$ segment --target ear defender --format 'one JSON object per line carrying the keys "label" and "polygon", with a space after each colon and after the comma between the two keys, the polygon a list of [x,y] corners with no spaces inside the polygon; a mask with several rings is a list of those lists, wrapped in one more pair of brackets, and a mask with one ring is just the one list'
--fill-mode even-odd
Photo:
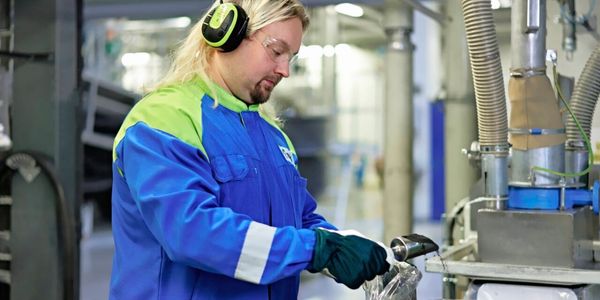
{"label": "ear defender", "polygon": [[224,52],[229,52],[235,50],[246,36],[246,32],[248,25],[249,19],[246,13],[239,5],[231,3],[221,3],[208,13],[202,25],[202,33],[207,44]]}

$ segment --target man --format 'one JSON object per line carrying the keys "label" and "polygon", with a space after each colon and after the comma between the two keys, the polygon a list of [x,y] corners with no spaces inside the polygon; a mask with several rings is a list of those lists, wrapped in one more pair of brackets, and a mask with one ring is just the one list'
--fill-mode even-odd
{"label": "man", "polygon": [[171,69],[157,89],[146,96],[130,112],[116,137],[113,155],[113,229],[115,248],[110,294],[111,299],[293,299],[297,297],[300,272],[305,269],[315,273],[326,269],[340,282],[354,288],[388,270],[391,264],[389,251],[370,240],[353,235],[342,235],[320,215],[314,213],[316,202],[306,189],[306,180],[297,172],[297,157],[290,141],[271,119],[261,112],[260,105],[268,100],[272,91],[281,79],[289,76],[289,63],[299,50],[303,33],[309,23],[305,10],[298,0],[251,0],[232,3],[215,3],[212,10],[195,26],[177,52]]}

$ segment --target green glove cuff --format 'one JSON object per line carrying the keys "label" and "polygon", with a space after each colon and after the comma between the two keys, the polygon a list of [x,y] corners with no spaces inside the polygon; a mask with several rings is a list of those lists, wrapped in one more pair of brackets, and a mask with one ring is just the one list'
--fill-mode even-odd
{"label": "green glove cuff", "polygon": [[313,258],[311,263],[307,269],[309,272],[314,273],[320,272],[326,267],[328,262],[330,261],[331,257],[341,243],[343,236],[336,233],[320,229],[314,229],[316,237],[315,242],[315,246],[313,252]]}

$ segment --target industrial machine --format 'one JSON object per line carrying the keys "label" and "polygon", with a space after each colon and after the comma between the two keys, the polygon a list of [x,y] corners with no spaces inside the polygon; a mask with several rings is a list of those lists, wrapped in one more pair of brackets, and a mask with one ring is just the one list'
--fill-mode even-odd
{"label": "industrial machine", "polygon": [[[467,41],[476,95],[479,138],[466,153],[481,166],[481,178],[472,193],[446,214],[446,241],[441,256],[427,260],[426,271],[444,273],[444,297],[472,299],[600,299],[599,183],[594,168],[590,141],[591,121],[600,90],[600,46],[595,49],[582,71],[571,95],[569,89],[561,89],[556,52],[546,50],[547,0],[513,0],[511,11],[511,63],[508,93],[512,111],[507,115],[503,77],[490,0],[462,0],[467,36]],[[569,59],[576,53],[576,25],[591,31],[590,13],[576,19],[575,0],[559,0],[563,30],[563,47]],[[556,93],[549,77],[553,79]]]}
{"label": "industrial machine", "polygon": [[0,299],[79,299],[79,223],[81,144],[79,140],[81,129],[79,125],[81,80],[80,75],[82,64],[80,52],[82,19],[82,0],[54,1],[37,1],[0,1]]}

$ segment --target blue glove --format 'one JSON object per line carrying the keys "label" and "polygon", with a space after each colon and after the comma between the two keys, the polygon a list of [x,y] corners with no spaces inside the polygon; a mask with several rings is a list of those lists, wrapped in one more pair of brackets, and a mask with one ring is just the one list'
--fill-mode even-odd
{"label": "blue glove", "polygon": [[308,269],[311,272],[319,272],[326,268],[334,276],[336,281],[345,285],[352,289],[356,289],[362,285],[364,281],[371,280],[377,275],[381,275],[385,273],[390,269],[390,265],[386,260],[388,254],[384,248],[378,244],[368,239],[354,235],[350,235],[344,236],[334,232],[320,229],[315,229],[316,237],[316,242],[312,262]]}

